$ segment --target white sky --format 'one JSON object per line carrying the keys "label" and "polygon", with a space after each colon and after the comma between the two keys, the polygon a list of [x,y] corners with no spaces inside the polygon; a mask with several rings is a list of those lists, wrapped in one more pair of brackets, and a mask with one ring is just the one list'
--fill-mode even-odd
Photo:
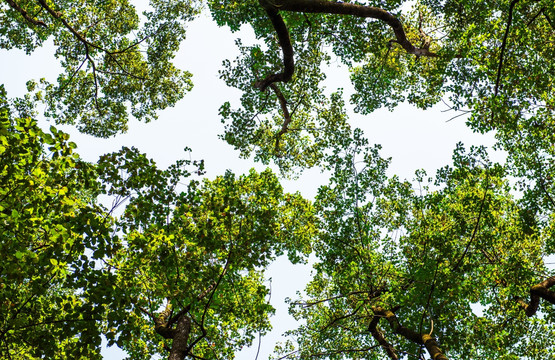
{"label": "white sky", "polygon": [[[224,131],[217,110],[224,101],[238,102],[239,92],[226,87],[217,75],[223,58],[236,58],[234,39],[241,36],[246,44],[254,38],[249,28],[232,35],[227,28],[219,28],[206,17],[201,17],[189,25],[188,36],[175,60],[178,67],[193,73],[194,89],[174,108],[161,112],[159,120],[148,124],[132,122],[128,133],[107,140],[94,138],[77,133],[72,127],[58,126],[71,134],[71,140],[77,143],[79,153],[85,160],[96,161],[101,154],[118,150],[123,146],[134,146],[154,159],[160,167],[164,167],[185,156],[183,148],[187,146],[193,148],[191,159],[204,159],[209,179],[224,173],[226,169],[231,169],[237,174],[244,173],[254,166],[259,170],[265,167],[248,160],[241,160],[232,148],[216,137]],[[402,105],[394,112],[378,111],[368,116],[351,115],[352,125],[362,128],[372,143],[383,144],[382,156],[392,156],[393,160],[390,171],[403,178],[412,179],[415,169],[425,168],[429,175],[434,175],[436,169],[451,163],[451,155],[456,143],[460,140],[466,145],[493,145],[493,137],[474,134],[465,126],[463,117],[447,122],[455,113],[441,113],[442,105],[424,112],[407,105]],[[283,302],[285,297],[295,297],[295,290],[301,290],[308,279],[310,270],[307,266],[292,266],[284,259],[280,259],[268,270],[268,277],[272,277],[272,304],[278,309],[273,319],[274,331],[263,339],[258,359],[267,359],[281,333],[296,326]],[[52,47],[39,49],[30,57],[19,51],[0,50],[0,82],[4,83],[10,97],[24,95],[26,80],[45,77],[53,82],[58,73]],[[316,193],[317,187],[327,180],[316,170],[310,170],[298,180],[284,182],[286,191],[300,191],[307,197],[312,198]],[[334,69],[328,75],[326,84],[331,91],[342,86],[348,96],[351,89],[346,69]],[[241,360],[255,360],[257,345],[256,341],[252,348],[245,350],[237,357]],[[124,355],[115,349],[104,349],[105,358],[111,360],[123,359]]]}

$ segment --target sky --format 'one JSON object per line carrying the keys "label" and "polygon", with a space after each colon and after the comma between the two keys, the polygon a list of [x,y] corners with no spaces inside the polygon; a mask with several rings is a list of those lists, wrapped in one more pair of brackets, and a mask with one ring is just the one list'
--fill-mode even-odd
{"label": "sky", "polygon": [[[245,27],[240,32],[232,33],[226,28],[220,28],[204,15],[189,25],[188,35],[174,61],[178,67],[193,73],[194,88],[175,107],[161,112],[158,120],[147,124],[131,121],[128,133],[108,139],[100,139],[80,134],[70,126],[56,126],[71,134],[71,140],[78,145],[77,151],[85,160],[96,161],[101,154],[118,150],[123,146],[134,146],[152,158],[163,168],[180,158],[204,159],[208,177],[213,178],[231,168],[236,174],[245,173],[253,166],[260,170],[266,167],[249,159],[239,159],[236,150],[217,138],[224,128],[218,115],[218,108],[226,101],[238,104],[239,92],[226,86],[219,78],[218,72],[224,59],[237,57],[234,39],[241,37],[244,44],[254,41],[253,31]],[[439,105],[427,111],[422,111],[403,103],[393,112],[380,110],[366,116],[351,114],[351,124],[364,130],[371,143],[377,143],[383,146],[382,156],[393,157],[389,174],[397,174],[402,179],[412,180],[415,170],[423,168],[431,175],[439,168],[451,163],[451,156],[457,142],[462,141],[467,147],[471,145],[493,145],[493,135],[474,134],[465,125],[465,118],[461,116],[449,121],[456,113],[445,112],[446,106]],[[287,296],[294,298],[296,290],[301,290],[309,278],[310,267],[306,265],[290,265],[285,258],[281,258],[268,269],[267,276],[271,281],[272,294],[271,301],[277,311],[272,321],[274,330],[262,339],[258,359],[267,359],[273,350],[275,341],[281,340],[280,334],[296,325],[288,313],[284,300]],[[0,50],[0,82],[4,83],[10,97],[24,95],[26,80],[44,77],[54,82],[59,70],[52,45],[37,50],[30,57],[17,50]],[[317,170],[308,170],[296,181],[284,181],[285,191],[301,191],[305,197],[313,198],[319,186],[328,178]],[[341,87],[347,96],[353,90],[349,82],[347,69],[334,62],[330,67],[325,85],[331,91]],[[252,348],[243,350],[238,356],[239,360],[255,360],[258,344],[256,340]],[[121,360],[125,355],[116,349],[103,349],[106,360]],[[502,160],[504,154],[497,154],[494,159]],[[186,147],[193,148],[191,153],[182,151]],[[50,126],[47,121],[41,120],[41,125]]]}

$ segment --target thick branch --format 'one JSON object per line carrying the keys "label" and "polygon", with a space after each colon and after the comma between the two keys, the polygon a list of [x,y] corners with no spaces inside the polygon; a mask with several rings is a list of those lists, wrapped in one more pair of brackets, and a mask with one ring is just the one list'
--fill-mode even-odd
{"label": "thick branch", "polygon": [[527,316],[531,317],[535,315],[538,309],[540,298],[542,298],[552,304],[555,304],[555,291],[549,290],[555,283],[555,275],[535,285],[530,288],[530,303],[526,304],[522,299],[517,300],[524,310]]}
{"label": "thick branch", "polygon": [[264,80],[255,85],[263,91],[271,84],[275,82],[286,82],[290,80],[294,71],[294,67],[293,50],[287,28],[283,20],[278,11],[286,11],[306,13],[318,13],[355,16],[356,17],[377,19],[386,23],[391,27],[395,35],[396,41],[407,53],[419,56],[436,57],[437,55],[429,50],[429,44],[425,44],[422,48],[415,47],[407,38],[405,31],[402,24],[398,18],[381,8],[350,3],[336,2],[325,0],[277,0],[273,3],[272,0],[259,0],[260,5],[264,8],[270,19],[275,29],[283,52],[284,66],[284,71],[280,73],[268,75]]}
{"label": "thick branch", "polygon": [[294,72],[294,60],[293,55],[294,53],[287,27],[276,7],[272,4],[265,0],[259,0],[260,4],[265,10],[272,23],[273,26],[276,31],[278,38],[281,49],[282,47],[284,68],[283,72],[266,76],[266,78],[254,85],[262,91],[265,91],[267,87],[276,82],[287,82],[291,79]]}
{"label": "thick branch", "polygon": [[395,333],[416,344],[425,346],[432,360],[448,360],[439,347],[435,338],[430,335],[432,334],[421,334],[402,326],[396,316],[392,311],[376,306],[373,309],[375,316],[384,317],[389,323],[392,329]]}
{"label": "thick branch", "polygon": [[415,47],[407,38],[402,24],[397,17],[386,11],[380,8],[350,3],[327,1],[329,0],[278,0],[275,5],[279,10],[286,11],[291,11],[307,13],[321,13],[343,15],[349,15],[357,17],[377,19],[384,22],[390,26],[394,32],[396,40],[407,53],[420,56],[435,57],[438,55],[430,51],[426,47],[422,48]]}
{"label": "thick branch", "polygon": [[29,15],[27,11],[19,6],[15,1],[11,0],[6,0],[10,7],[11,7],[22,15],[25,20],[33,25],[38,26],[47,27],[47,25],[42,21],[35,19]]}
{"label": "thick branch", "polygon": [[377,327],[378,323],[381,318],[380,316],[375,315],[369,325],[368,329],[373,337],[386,352],[389,357],[393,360],[398,360],[398,356],[394,348],[385,338],[382,331]]}
{"label": "thick branch", "polygon": [[168,302],[165,309],[158,317],[154,319],[155,323],[155,331],[160,335],[166,339],[173,339],[176,334],[176,329],[172,329],[168,321],[171,315],[172,311],[171,305],[169,301]]}

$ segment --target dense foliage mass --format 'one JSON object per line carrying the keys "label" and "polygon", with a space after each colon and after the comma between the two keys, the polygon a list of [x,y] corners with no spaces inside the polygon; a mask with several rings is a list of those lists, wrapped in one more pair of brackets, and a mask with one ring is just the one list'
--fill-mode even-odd
{"label": "dense foliage mass", "polygon": [[[0,253],[5,257],[0,267],[0,357],[8,359],[100,359],[101,338],[126,350],[130,358],[209,359],[233,358],[236,351],[270,329],[271,313],[263,269],[278,256],[285,254],[295,263],[314,253],[314,274],[302,298],[290,300],[290,310],[302,323],[276,351],[276,357],[306,359],[548,359],[555,353],[555,273],[544,261],[555,254],[555,182],[555,6],[551,0],[430,0],[332,1],[328,0],[170,1],[151,0],[142,13],[127,0],[1,0],[0,5],[0,48],[31,51],[52,39],[62,70],[55,84],[42,79],[28,82],[26,98],[12,100],[0,86]],[[45,103],[45,115],[60,124],[72,124],[85,133],[106,137],[125,131],[130,117],[150,122],[159,110],[175,104],[191,87],[191,74],[172,63],[189,22],[203,11],[209,12],[216,23],[233,31],[249,25],[257,37],[251,46],[236,40],[241,56],[224,62],[220,78],[243,93],[238,109],[226,102],[219,110],[227,129],[221,137],[246,157],[277,165],[285,177],[315,166],[331,173],[330,184],[321,187],[312,203],[298,194],[284,194],[278,177],[269,170],[238,175],[229,172],[212,180],[202,179],[204,162],[182,160],[163,170],[134,147],[104,155],[94,165],[80,159],[66,133],[37,126],[35,104]],[[495,131],[496,147],[508,152],[506,164],[491,163],[484,148],[456,146],[452,163],[431,176],[420,170],[414,184],[387,174],[389,160],[380,157],[380,145],[370,146],[361,131],[350,127],[342,89],[323,89],[324,66],[337,59],[348,67],[355,92],[348,100],[361,115],[405,101],[425,109],[441,101],[468,118],[467,125],[479,133]],[[100,199],[112,200],[108,209]]]}

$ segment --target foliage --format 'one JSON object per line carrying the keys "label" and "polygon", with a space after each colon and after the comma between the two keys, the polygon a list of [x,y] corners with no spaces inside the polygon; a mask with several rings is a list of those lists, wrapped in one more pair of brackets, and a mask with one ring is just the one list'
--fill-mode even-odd
{"label": "foliage", "polygon": [[499,147],[509,152],[514,171],[520,174],[530,171],[545,178],[553,158],[553,77],[555,73],[552,61],[554,48],[551,40],[555,31],[555,8],[549,0],[526,4],[517,0],[473,2],[458,0],[444,2],[432,1],[418,1],[412,7],[400,1],[368,1],[365,5],[383,8],[401,21],[402,30],[409,42],[432,52],[418,57],[409,52],[392,30],[393,25],[376,16],[372,22],[365,19],[365,6],[344,10],[350,2],[297,1],[259,1],[276,9],[283,21],[292,49],[295,70],[290,80],[276,83],[292,114],[288,120],[279,101],[269,88],[262,92],[253,85],[269,74],[277,73],[288,66],[281,58],[283,47],[280,31],[261,10],[253,11],[258,2],[209,1],[213,17],[220,25],[226,25],[236,31],[243,23],[252,26],[260,42],[249,47],[241,46],[242,56],[234,62],[226,63],[222,75],[227,84],[243,90],[242,108],[231,111],[227,105],[222,108],[222,115],[228,126],[224,138],[246,156],[253,152],[262,160],[277,158],[276,162],[287,169],[293,166],[313,166],[318,164],[334,129],[344,127],[345,120],[338,116],[321,116],[325,109],[337,108],[337,101],[324,100],[326,91],[320,84],[325,77],[321,66],[330,63],[330,59],[338,59],[349,69],[355,92],[350,98],[355,110],[365,115],[383,106],[392,109],[403,100],[425,109],[443,100],[458,115],[470,114],[469,124],[475,131],[484,132],[495,130]]}
{"label": "foliage", "polygon": [[[73,152],[75,144],[67,141],[68,135],[51,127],[51,133],[44,133],[31,118],[13,118],[3,91],[1,140],[2,189],[0,205],[2,220],[1,249],[6,258],[0,273],[1,311],[0,355],[4,358],[99,358],[101,334],[107,338],[109,345],[116,344],[125,349],[133,359],[162,354],[171,348],[170,357],[177,347],[172,324],[185,317],[189,319],[184,355],[233,357],[234,351],[250,344],[257,333],[265,333],[270,327],[267,317],[274,312],[268,301],[263,271],[270,261],[286,252],[294,263],[302,260],[310,250],[312,235],[315,231],[310,204],[298,194],[284,194],[278,180],[269,170],[236,177],[230,172],[212,181],[190,181],[183,191],[176,189],[191,173],[188,168],[194,167],[197,174],[202,174],[203,162],[179,161],[165,170],[158,169],[154,163],[135,149],[124,148],[119,152],[102,156],[96,165],[85,163]],[[100,194],[113,198],[112,209],[108,211],[96,203]],[[125,201],[128,205],[114,224],[111,215]],[[174,339],[172,347],[164,339]]]}
{"label": "foliage", "polygon": [[28,88],[36,101],[42,101],[47,105],[46,114],[60,124],[75,124],[82,132],[102,137],[107,137],[126,130],[130,112],[135,118],[147,121],[155,119],[157,111],[173,105],[192,87],[190,80],[191,74],[177,69],[171,62],[185,36],[185,23],[193,18],[197,12],[194,4],[187,0],[171,1],[152,1],[150,10],[144,12],[142,19],[137,13],[135,6],[126,0],[94,1],[47,1],[10,1],[0,3],[1,14],[0,47],[5,49],[18,48],[30,53],[48,39],[52,39],[63,70],[55,84],[44,79],[28,81]]}
{"label": "foliage", "polygon": [[[191,174],[181,170],[183,163],[179,163],[162,172],[134,149],[124,149],[120,152],[103,157],[99,163],[103,180],[110,185],[107,194],[129,199],[129,202],[118,222],[118,227],[124,235],[122,245],[107,263],[108,268],[115,273],[117,278],[111,287],[118,294],[110,307],[108,341],[126,349],[132,358],[142,358],[171,349],[170,358],[176,350],[176,334],[164,331],[183,318],[189,319],[183,354],[205,358],[232,358],[235,351],[251,343],[255,334],[265,332],[271,328],[267,317],[274,312],[267,299],[269,290],[264,283],[263,270],[271,260],[287,251],[292,261],[300,261],[310,250],[310,242],[314,227],[311,220],[312,211],[309,203],[298,195],[283,194],[277,178],[268,170],[261,173],[252,172],[237,178],[230,172],[211,181],[205,180],[201,183],[191,180],[183,192],[174,191],[183,177]],[[130,311],[124,311],[119,301],[126,301]],[[172,348],[163,338],[174,339]],[[166,309],[171,315],[159,310]]]}
{"label": "foliage", "polygon": [[[552,240],[550,231],[542,231],[510,193],[503,166],[487,162],[482,149],[474,149],[466,155],[460,146],[454,154],[454,166],[441,169],[433,183],[427,185],[424,173],[420,173],[418,187],[385,176],[387,162],[379,157],[376,149],[353,147],[345,155],[336,159],[336,168],[329,185],[321,188],[316,200],[316,207],[325,231],[314,245],[318,260],[314,267],[317,273],[307,287],[307,298],[291,302],[291,310],[296,317],[306,319],[307,324],[292,332],[298,341],[297,348],[291,343],[280,351],[293,358],[366,359],[385,358],[387,347],[393,349],[390,358],[420,358],[426,349],[390,324],[386,309],[396,316],[401,326],[418,334],[431,334],[441,345],[441,350],[451,358],[476,358],[499,359],[519,358],[546,359],[553,353],[553,307],[541,307],[542,317],[528,319],[524,310],[531,286],[552,275],[542,262]],[[432,358],[444,358],[427,349]]]}
{"label": "foliage", "polygon": [[96,276],[95,261],[109,251],[110,219],[94,200],[100,192],[95,167],[82,161],[73,151],[76,145],[68,141],[68,135],[51,127],[50,133],[42,131],[31,118],[13,118],[4,91],[0,86],[0,250],[4,257],[0,270],[0,357],[23,359],[45,356],[55,359],[90,359],[99,358],[100,333],[104,310],[99,304],[90,301],[82,290],[93,286]]}

